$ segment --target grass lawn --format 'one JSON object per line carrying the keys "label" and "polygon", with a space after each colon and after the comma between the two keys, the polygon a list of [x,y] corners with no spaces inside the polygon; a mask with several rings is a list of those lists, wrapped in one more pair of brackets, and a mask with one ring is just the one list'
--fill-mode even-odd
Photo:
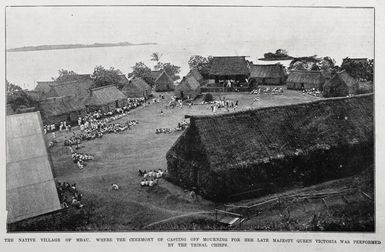
{"label": "grass lawn", "polygon": [[[140,123],[131,129],[121,133],[104,135],[103,138],[83,142],[79,151],[95,155],[95,160],[88,162],[86,167],[81,170],[73,163],[68,148],[63,146],[64,136],[70,136],[70,133],[57,133],[58,144],[50,149],[55,177],[59,181],[63,182],[76,183],[78,188],[83,194],[83,203],[91,215],[88,224],[75,228],[82,230],[112,230],[116,231],[127,230],[138,230],[151,223],[176,216],[183,215],[195,212],[211,210],[215,208],[215,203],[199,198],[196,202],[192,201],[184,190],[162,179],[156,188],[142,188],[139,184],[138,169],[149,170],[161,168],[166,169],[166,153],[182,132],[176,132],[168,134],[155,134],[155,128],[175,128],[178,122],[182,121],[185,115],[212,114],[211,110],[209,105],[201,105],[202,98],[198,98],[195,102],[201,104],[190,107],[186,106],[182,108],[164,109],[172,94],[165,93],[165,99],[153,104],[147,105],[131,111],[129,115],[117,121],[123,122],[134,119]],[[245,93],[213,93],[215,98],[223,97],[239,102],[238,110],[248,109],[312,101],[320,99],[297,91],[285,90],[284,95],[272,95],[262,94],[259,101],[253,103],[255,96]],[[109,188],[112,183],[117,183],[121,189],[117,191],[110,191]],[[223,108],[216,113],[227,113]],[[163,115],[159,114],[161,109],[165,111]],[[52,228],[58,231],[58,226]],[[48,133],[47,138],[52,137]]]}

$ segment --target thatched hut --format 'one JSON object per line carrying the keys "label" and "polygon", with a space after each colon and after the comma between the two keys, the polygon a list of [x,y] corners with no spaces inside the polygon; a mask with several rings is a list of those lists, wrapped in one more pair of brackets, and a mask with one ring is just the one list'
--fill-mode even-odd
{"label": "thatched hut", "polygon": [[56,82],[50,85],[50,90],[46,93],[45,94],[45,98],[56,97],[68,96],[72,96],[85,97],[89,95],[90,91],[90,90],[94,85],[94,83],[92,79],[80,79],[78,80],[69,81],[63,82]]}
{"label": "thatched hut", "polygon": [[195,99],[201,92],[201,90],[199,82],[191,75],[188,75],[184,77],[180,83],[175,89],[175,96],[182,99],[186,98]]}
{"label": "thatched hut", "polygon": [[285,68],[283,65],[279,64],[271,64],[267,65],[251,65],[250,68],[250,74],[249,81],[251,88],[255,88],[259,85],[281,85],[285,84],[286,74]]}
{"label": "thatched hut", "polygon": [[147,99],[151,94],[151,88],[142,78],[138,77],[133,77],[135,78],[130,79],[127,84],[123,86],[121,90],[127,97],[132,98],[136,98],[143,97]]}
{"label": "thatched hut", "polygon": [[218,83],[222,80],[232,80],[240,82],[245,82],[248,77],[250,73],[247,61],[246,62],[245,56],[225,56],[221,57],[213,57],[212,62],[211,68],[209,74],[211,79],[215,79],[215,82]]}
{"label": "thatched hut", "polygon": [[103,113],[115,110],[117,108],[123,107],[123,106],[127,105],[127,97],[113,85],[107,85],[109,86],[104,86],[96,88],[90,89],[90,95],[83,101],[88,111],[92,111],[101,110]]}
{"label": "thatched hut", "polygon": [[164,71],[163,70],[155,80],[155,91],[158,92],[165,92],[172,91],[175,89],[174,82],[170,76]]}
{"label": "thatched hut", "polygon": [[166,155],[168,167],[169,178],[172,182],[187,188],[195,188],[202,195],[207,198],[217,200],[227,200],[235,195],[262,195],[274,191],[279,191],[294,185],[308,185],[320,183],[324,181],[351,175],[374,163],[373,95],[369,94],[347,98],[334,98],[299,104],[264,108],[228,114],[204,116],[190,116],[190,125],[177,140]]}
{"label": "thatched hut", "polygon": [[79,117],[86,115],[86,109],[81,99],[75,96],[64,96],[62,97],[53,97],[46,99],[42,100],[39,105],[42,118],[44,124],[56,124],[65,121],[75,123]]}
{"label": "thatched hut", "polygon": [[187,75],[191,75],[192,76],[197,80],[200,85],[203,85],[205,81],[201,73],[195,68],[194,68],[192,69],[191,69]]}
{"label": "thatched hut", "polygon": [[26,113],[7,116],[6,121],[7,132],[6,136],[7,140],[6,162],[6,198],[7,220],[8,224],[14,223],[56,211],[61,209],[61,207],[52,171],[52,166],[43,134],[42,124],[39,112]]}
{"label": "thatched hut", "polygon": [[311,89],[316,88],[314,89],[322,90],[323,86],[325,82],[325,78],[321,71],[292,71],[288,76],[286,83],[287,83],[287,89],[295,89],[300,90],[307,89]]}
{"label": "thatched hut", "polygon": [[323,96],[326,97],[340,97],[357,94],[359,87],[359,82],[348,74],[344,69],[343,71],[336,73],[330,80],[326,81],[323,90]]}

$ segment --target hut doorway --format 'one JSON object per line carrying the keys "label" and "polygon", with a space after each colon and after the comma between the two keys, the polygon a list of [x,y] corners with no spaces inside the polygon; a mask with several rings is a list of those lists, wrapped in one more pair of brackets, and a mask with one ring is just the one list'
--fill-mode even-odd
{"label": "hut doorway", "polygon": [[183,91],[179,92],[181,93],[181,99],[183,100],[184,99],[184,95]]}
{"label": "hut doorway", "polygon": [[117,99],[115,102],[115,107],[118,108],[119,107],[119,103]]}
{"label": "hut doorway", "polygon": [[304,89],[304,83],[301,83],[301,89]]}

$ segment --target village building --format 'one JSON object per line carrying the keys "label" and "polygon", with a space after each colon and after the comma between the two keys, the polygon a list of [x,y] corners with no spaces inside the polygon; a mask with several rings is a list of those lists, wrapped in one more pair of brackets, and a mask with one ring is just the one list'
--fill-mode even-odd
{"label": "village building", "polygon": [[96,88],[90,89],[90,95],[83,101],[86,107],[87,111],[91,112],[92,111],[96,111],[100,110],[104,113],[115,110],[116,108],[120,108],[127,105],[127,97],[119,90],[113,85],[107,85],[109,86],[104,86]]}
{"label": "village building", "polygon": [[51,85],[50,86],[50,90],[44,95],[46,99],[47,98],[53,97],[72,96],[85,97],[89,95],[90,91],[90,90],[94,85],[94,83],[92,79],[78,79],[80,80],[76,80],[65,82],[57,82]]}
{"label": "village building", "polygon": [[252,197],[282,191],[291,186],[300,184],[307,186],[330,180],[353,175],[374,164],[373,98],[373,94],[366,94],[347,98],[334,98],[298,104],[262,108],[258,109],[217,115],[190,116],[190,125],[177,140],[166,155],[168,172],[170,181],[183,187],[193,189],[204,197],[218,201],[237,200],[243,197]]}
{"label": "village building", "polygon": [[203,85],[205,82],[204,78],[200,72],[195,68],[191,69],[187,75],[190,75],[194,77],[195,79],[196,80],[197,80],[200,85]]}
{"label": "village building", "polygon": [[148,99],[151,94],[151,88],[147,83],[146,81],[139,77],[133,77],[132,79],[128,80],[121,90],[128,98],[138,98],[143,97],[147,99]]}
{"label": "village building", "polygon": [[321,71],[308,71],[302,70],[304,71],[292,71],[288,76],[287,81],[286,79],[287,89],[305,90],[309,89],[313,89],[322,90],[323,86],[325,82],[325,78]]}
{"label": "village building", "polygon": [[358,80],[357,80],[352,77],[344,70],[335,74],[331,79],[325,82],[323,90],[323,96],[326,97],[340,97],[357,94],[359,88],[359,84]]}
{"label": "village building", "polygon": [[42,123],[39,112],[18,114],[7,116],[6,125],[7,129],[6,176],[6,196],[7,224],[13,225],[21,221],[26,220],[60,210],[61,207],[52,171],[52,166],[44,138]]}
{"label": "village building", "polygon": [[172,91],[175,89],[174,82],[170,76],[164,71],[163,70],[155,80],[155,91],[158,92],[165,92]]}
{"label": "village building", "polygon": [[191,73],[183,78],[178,86],[176,86],[175,91],[175,96],[179,98],[184,99],[188,98],[191,99],[195,99],[201,92],[201,88],[200,84]]}
{"label": "village building", "polygon": [[86,113],[86,109],[82,101],[82,99],[75,96],[64,96],[60,97],[53,97],[46,99],[42,100],[39,105],[42,118],[44,124],[57,124],[64,121],[73,123],[77,121],[79,117],[83,117]]}
{"label": "village building", "polygon": [[259,85],[284,85],[285,83],[286,77],[286,73],[285,68],[283,65],[279,64],[271,64],[267,65],[251,65],[250,68],[250,72],[249,83],[251,88],[253,89],[257,87]]}
{"label": "village building", "polygon": [[209,73],[210,79],[214,79],[216,84],[222,81],[230,80],[242,83],[246,82],[247,78],[248,78],[250,73],[247,61],[246,62],[245,56],[225,56],[221,57],[213,57],[212,61],[212,65]]}

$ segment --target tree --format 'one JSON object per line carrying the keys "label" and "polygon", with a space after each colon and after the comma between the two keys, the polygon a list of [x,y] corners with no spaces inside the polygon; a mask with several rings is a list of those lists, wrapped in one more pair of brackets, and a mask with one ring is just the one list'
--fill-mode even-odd
{"label": "tree", "polygon": [[6,85],[7,95],[12,94],[16,92],[21,91],[22,89],[21,87],[15,84],[11,83],[6,80]]}
{"label": "tree", "polygon": [[275,54],[278,56],[288,56],[288,51],[283,49],[277,49]]}
{"label": "tree", "polygon": [[137,62],[132,68],[132,72],[127,75],[130,77],[139,77],[146,81],[150,86],[153,86],[155,81],[152,77],[151,73],[151,69],[142,62]]}
{"label": "tree", "polygon": [[180,79],[180,76],[177,75],[180,73],[180,67],[172,64],[170,63],[162,63],[160,69],[164,70],[174,81]]}
{"label": "tree", "polygon": [[149,60],[157,62],[156,67],[155,65],[155,69],[157,69],[157,70],[161,68],[159,68],[160,66],[160,58],[164,55],[158,52],[155,52],[151,54],[151,59]]}
{"label": "tree", "polygon": [[341,68],[343,69],[353,77],[359,79],[364,79],[368,81],[373,81],[373,73],[374,63],[373,59],[371,59],[364,62],[360,61],[348,60],[343,61]]}
{"label": "tree", "polygon": [[78,74],[71,70],[60,69],[59,72],[58,70],[59,76],[56,78],[51,78],[57,81],[69,81],[74,80],[77,75]]}
{"label": "tree", "polygon": [[308,57],[299,57],[292,60],[288,68],[291,71],[295,70],[316,71],[321,71],[319,70],[326,71],[332,71],[335,67],[335,60],[329,57],[319,58],[318,59],[316,55]]}
{"label": "tree", "polygon": [[94,68],[94,71],[91,77],[94,81],[96,87],[99,87],[109,85],[115,85],[119,87],[120,81],[121,83],[121,77],[119,76],[123,74],[122,73],[119,69],[115,69],[112,67],[106,70],[103,66],[99,65]]}
{"label": "tree", "polygon": [[212,62],[213,57],[210,56],[206,58],[202,56],[198,55],[193,55],[195,56],[191,56],[188,62],[190,69],[196,69],[206,78],[208,77]]}

